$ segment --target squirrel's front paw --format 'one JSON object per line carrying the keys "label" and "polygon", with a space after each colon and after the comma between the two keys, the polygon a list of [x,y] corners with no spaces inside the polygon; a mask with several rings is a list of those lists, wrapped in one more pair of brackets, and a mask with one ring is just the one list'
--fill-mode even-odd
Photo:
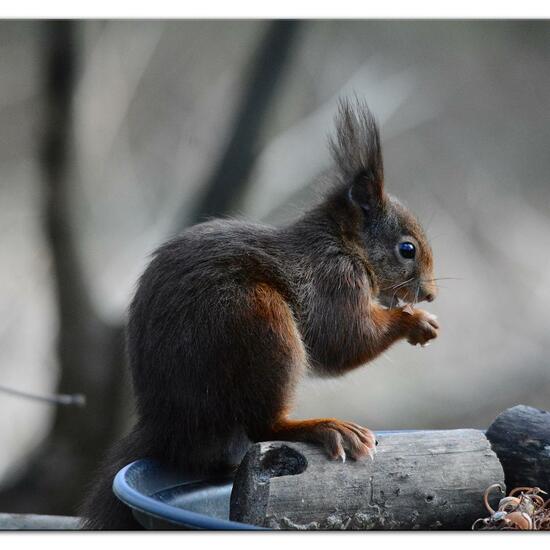
{"label": "squirrel's front paw", "polygon": [[414,309],[408,306],[402,310],[411,318],[406,322],[409,325],[407,337],[407,341],[412,345],[420,344],[423,347],[428,345],[430,341],[438,336],[439,325],[436,316],[422,309]]}

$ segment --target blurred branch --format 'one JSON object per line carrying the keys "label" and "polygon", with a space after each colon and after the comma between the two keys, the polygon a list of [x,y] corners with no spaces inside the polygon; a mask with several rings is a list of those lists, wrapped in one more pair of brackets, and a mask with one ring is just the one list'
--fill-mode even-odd
{"label": "blurred branch", "polygon": [[[74,103],[78,108],[74,115],[82,120],[78,125],[87,149],[82,159],[91,165],[83,168],[95,172],[112,154],[117,138],[124,129],[130,108],[163,35],[165,22],[161,21],[149,21],[139,28],[140,39],[133,42],[131,52],[119,49],[121,37],[125,26],[118,21],[108,21],[104,26],[87,60],[82,76],[76,86]],[[118,76],[111,80],[109,86],[104,85],[105,76]],[[120,77],[119,72],[124,67],[124,78]],[[109,69],[105,73],[105,65]],[[101,139],[97,139],[97,135],[101,135]]]}
{"label": "blurred branch", "polygon": [[[190,223],[197,223],[209,217],[225,215],[232,211],[246,190],[249,183],[249,176],[252,170],[257,151],[257,147],[268,116],[277,98],[277,94],[301,23],[295,20],[275,20],[267,24],[267,29],[253,58],[249,74],[245,79],[244,91],[238,107],[234,125],[225,150],[219,162],[204,187],[205,192],[200,196]],[[177,218],[178,229],[182,229],[182,221],[185,217],[181,215]]]}

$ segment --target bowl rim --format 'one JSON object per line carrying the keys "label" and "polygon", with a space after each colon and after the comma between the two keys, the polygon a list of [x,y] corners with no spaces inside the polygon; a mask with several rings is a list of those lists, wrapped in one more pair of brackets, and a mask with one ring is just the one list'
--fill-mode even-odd
{"label": "bowl rim", "polygon": [[176,507],[162,502],[136,489],[130,480],[130,474],[137,469],[148,469],[152,466],[158,469],[157,462],[150,459],[139,459],[127,465],[117,472],[113,481],[112,489],[116,497],[129,507],[144,514],[178,525],[183,525],[200,529],[213,530],[266,530],[261,527],[229,520],[214,518],[210,516]]}

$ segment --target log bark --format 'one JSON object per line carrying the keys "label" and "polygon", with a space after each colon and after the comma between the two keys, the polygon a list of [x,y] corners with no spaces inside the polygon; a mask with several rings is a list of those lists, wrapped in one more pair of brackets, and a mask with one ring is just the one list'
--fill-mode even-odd
{"label": "log bark", "polygon": [[320,447],[304,443],[274,442],[259,443],[251,447],[237,471],[231,499],[230,516],[232,520],[278,529],[469,529],[476,519],[487,514],[483,504],[483,492],[490,484],[504,482],[504,475],[500,463],[483,432],[467,429],[461,430],[377,433],[379,443],[374,461],[368,458],[357,462],[349,460],[344,463],[329,460]]}
{"label": "log bark", "polygon": [[54,530],[78,530],[80,518],[72,516],[56,516],[46,515],[20,514],[0,513],[0,530],[4,531],[9,530],[37,530],[41,531]]}
{"label": "log bark", "polygon": [[487,436],[504,469],[507,491],[520,486],[539,487],[550,494],[550,412],[523,405],[519,405],[506,410],[498,416],[488,429]]}

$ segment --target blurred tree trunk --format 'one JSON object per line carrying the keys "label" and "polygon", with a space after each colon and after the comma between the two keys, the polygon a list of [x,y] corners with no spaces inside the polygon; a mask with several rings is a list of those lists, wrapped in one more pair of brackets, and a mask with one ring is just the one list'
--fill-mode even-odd
{"label": "blurred tree trunk", "polygon": [[122,327],[108,325],[100,319],[92,305],[78,253],[74,226],[78,221],[70,200],[71,182],[74,176],[72,101],[77,71],[77,23],[73,21],[52,21],[41,24],[44,31],[44,115],[40,155],[43,183],[43,215],[45,235],[51,251],[53,284],[58,307],[59,329],[57,347],[60,376],[57,390],[62,393],[82,392],[86,395],[87,407],[57,407],[51,432],[33,455],[18,480],[0,493],[0,509],[4,511],[61,514],[72,513],[92,470],[96,467],[100,455],[115,435],[117,413],[121,398],[124,359]]}
{"label": "blurred tree trunk", "polygon": [[190,222],[195,223],[203,221],[207,218],[229,214],[236,208],[248,189],[249,179],[258,150],[258,145],[270,111],[277,98],[283,78],[301,23],[296,20],[277,20],[267,23],[266,30],[251,61],[248,74],[245,78],[244,91],[238,106],[231,134],[220,161],[214,169],[205,185]]}
{"label": "blurred tree trunk", "polygon": [[[71,182],[77,174],[73,152],[73,126],[72,103],[78,66],[77,25],[74,21],[51,21],[44,24],[45,111],[40,158],[44,185],[43,213],[46,237],[52,254],[53,276],[59,316],[59,330],[57,347],[60,376],[58,387],[60,393],[83,392],[88,402],[85,408],[57,407],[51,431],[12,484],[0,492],[0,511],[13,512],[59,514],[74,514],[86,487],[105,450],[118,435],[119,418],[129,382],[124,364],[124,327],[111,326],[100,318],[93,305],[80,260],[74,227],[78,220],[71,203]],[[294,21],[275,21],[267,24],[265,34],[253,59],[227,148],[220,162],[206,183],[205,190],[194,215],[194,222],[208,215],[227,214],[247,190],[248,179],[255,157],[257,143],[289,59],[289,55],[299,23]]]}

